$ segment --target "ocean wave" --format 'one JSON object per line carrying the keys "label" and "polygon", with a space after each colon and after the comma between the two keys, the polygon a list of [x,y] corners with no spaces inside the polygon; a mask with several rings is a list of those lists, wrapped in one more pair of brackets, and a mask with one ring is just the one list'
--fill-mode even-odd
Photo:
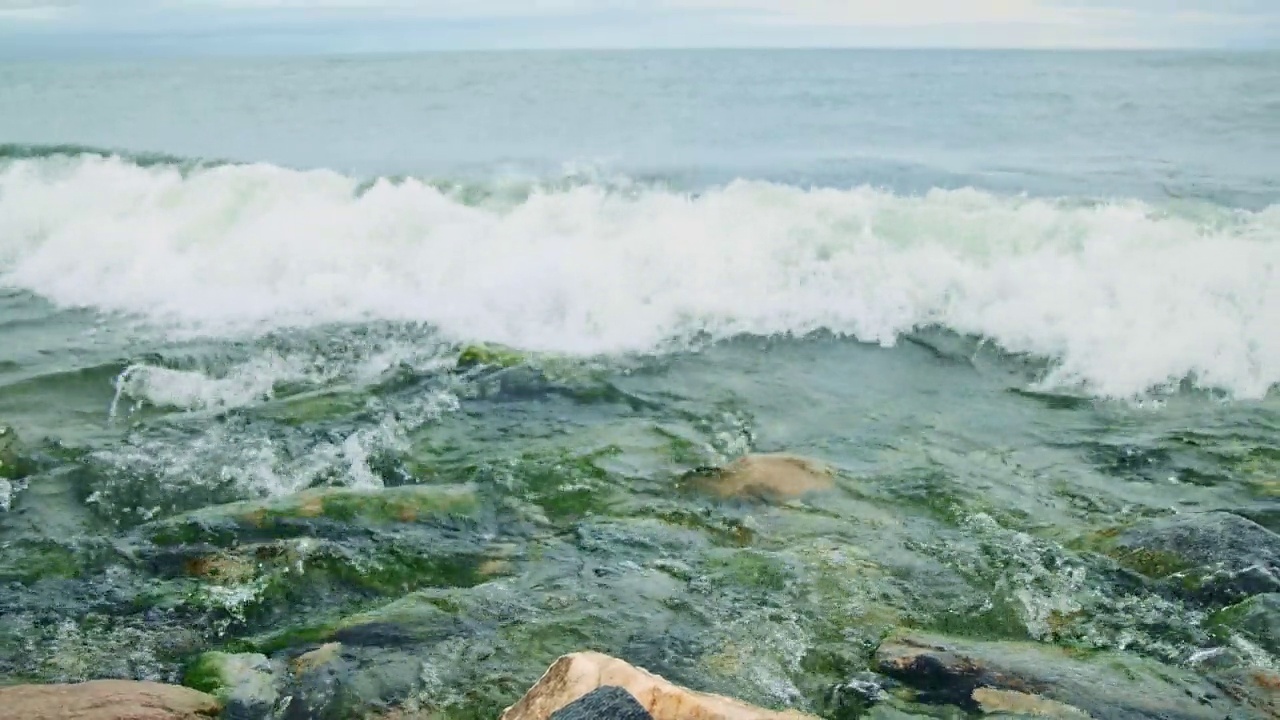
{"label": "ocean wave", "polygon": [[888,346],[916,327],[937,326],[990,339],[1011,352],[1038,354],[1053,361],[1046,385],[1077,386],[1100,396],[1127,397],[1186,381],[1249,398],[1264,396],[1280,376],[1280,206],[1254,212],[1181,202],[1158,206],[1133,200],[1102,202],[1001,196],[970,189],[901,196],[872,188],[812,189],[743,180],[691,195],[653,186],[585,182],[527,186],[518,193],[487,193],[409,178],[364,180],[325,170],[299,171],[263,164],[197,164],[55,150],[0,155],[0,284],[37,293],[57,303],[136,315],[179,332],[241,333],[326,323],[384,320],[428,323],[450,337],[570,354],[649,352],[693,336],[800,334],[825,330]]}

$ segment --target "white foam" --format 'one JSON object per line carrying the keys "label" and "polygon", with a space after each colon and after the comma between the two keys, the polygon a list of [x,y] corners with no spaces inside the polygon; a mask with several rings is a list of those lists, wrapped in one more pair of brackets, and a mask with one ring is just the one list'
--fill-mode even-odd
{"label": "white foam", "polygon": [[1189,205],[1154,206],[1134,201],[1098,205],[998,196],[972,190],[938,191],[910,198],[870,189],[813,190],[756,182],[736,182],[694,197],[658,189],[618,191],[590,185],[534,193],[525,199],[470,206],[423,182],[379,182],[361,192],[359,181],[326,171],[300,172],[264,165],[214,167],[184,174],[169,166],[139,167],[124,160],[87,156],[13,161],[0,168],[0,284],[34,291],[60,304],[126,312],[190,332],[225,333],[325,322],[376,319],[430,322],[452,337],[567,353],[644,352],[696,331],[718,336],[829,330],[888,345],[913,328],[934,323],[992,339],[1007,349],[1057,360],[1049,385],[1081,385],[1101,396],[1130,396],[1186,378],[1245,397],[1262,397],[1280,376],[1280,206],[1255,213]]}

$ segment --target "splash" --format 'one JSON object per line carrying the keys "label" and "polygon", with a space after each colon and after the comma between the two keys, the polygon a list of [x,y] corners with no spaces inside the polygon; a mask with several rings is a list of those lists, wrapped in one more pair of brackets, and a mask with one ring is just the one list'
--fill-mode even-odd
{"label": "splash", "polygon": [[1246,398],[1262,397],[1280,378],[1280,206],[1254,212],[1203,205],[1032,199],[957,189],[904,197],[869,188],[813,189],[742,180],[693,196],[655,187],[577,183],[486,194],[413,179],[359,180],[328,171],[296,171],[268,165],[208,165],[149,162],[94,153],[7,158],[0,162],[0,285],[27,290],[59,304],[129,314],[175,333],[253,333],[327,323],[399,321],[427,323],[452,338],[570,354],[653,352],[691,338],[831,332],[889,346],[913,329],[934,325],[992,340],[1010,352],[1034,354],[1053,362],[1045,386],[1082,388],[1098,396],[1129,397],[1187,382]]}

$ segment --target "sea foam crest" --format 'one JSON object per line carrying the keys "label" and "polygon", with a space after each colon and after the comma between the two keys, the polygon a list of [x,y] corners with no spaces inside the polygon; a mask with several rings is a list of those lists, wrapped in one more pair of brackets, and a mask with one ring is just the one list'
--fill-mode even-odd
{"label": "sea foam crest", "polygon": [[13,159],[0,166],[0,284],[32,291],[60,304],[131,313],[182,332],[239,333],[308,324],[376,319],[429,322],[449,336],[565,353],[647,352],[694,333],[712,335],[802,333],[823,329],[887,345],[915,327],[938,325],[991,339],[1010,351],[1033,353],[1055,361],[1049,384],[1079,385],[1101,396],[1129,396],[1186,379],[1245,397],[1261,397],[1280,379],[1280,205],[1254,212],[1187,203],[1157,206],[1136,201],[1100,203],[1001,196],[974,190],[937,191],[905,197],[869,188],[811,189],[743,180],[693,195],[655,188],[558,187],[463,201],[461,194],[413,179],[367,183],[329,171],[296,171],[263,164],[186,167],[83,155]]}

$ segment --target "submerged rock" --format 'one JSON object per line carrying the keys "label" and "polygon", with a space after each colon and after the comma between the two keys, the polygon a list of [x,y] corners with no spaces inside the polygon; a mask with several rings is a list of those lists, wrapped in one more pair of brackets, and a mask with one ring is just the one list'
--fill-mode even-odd
{"label": "submerged rock", "polygon": [[690,475],[686,481],[692,488],[723,498],[776,499],[792,499],[814,492],[829,490],[833,487],[833,469],[819,462],[796,456],[780,454],[760,454],[743,456],[723,468]]}
{"label": "submerged rock", "polygon": [[1176,594],[1202,602],[1219,605],[1229,605],[1256,594],[1280,591],[1280,536],[1250,520],[1226,511],[1175,515],[1131,528],[1115,537],[1108,552],[1121,563],[1150,578],[1164,581]]}
{"label": "submerged rock", "polygon": [[771,711],[721,696],[695,692],[675,685],[655,675],[604,654],[585,652],[565,656],[556,661],[537,683],[521,700],[503,712],[500,720],[549,720],[559,711],[599,688],[609,686],[622,688],[632,695],[654,720],[805,720],[812,717],[795,711]]}
{"label": "submerged rock", "polygon": [[1022,642],[982,642],[906,633],[887,639],[875,653],[876,670],[899,680],[915,690],[915,699],[924,704],[953,705],[970,712],[1013,712],[1034,715],[1033,708],[1059,713],[1053,717],[1144,718],[1158,717],[1167,720],[1221,720],[1242,709],[1231,699],[1197,675],[1143,658],[1119,653],[1075,654],[1055,647]]}
{"label": "submerged rock", "polygon": [[0,688],[0,720],[199,720],[218,717],[221,707],[214,697],[190,688],[147,682],[105,680],[69,685],[23,685]]}
{"label": "submerged rock", "polygon": [[483,366],[502,368],[509,368],[519,365],[524,362],[525,358],[521,353],[504,347],[493,345],[471,345],[463,348],[456,362],[456,369],[462,371]]}
{"label": "submerged rock", "polygon": [[21,443],[16,433],[9,427],[0,424],[0,479],[11,480],[21,479],[34,471],[33,464],[23,455]]}
{"label": "submerged rock", "polygon": [[1210,618],[1210,622],[1219,628],[1229,630],[1258,646],[1274,656],[1280,657],[1280,593],[1271,593],[1257,596],[1237,605],[1225,609],[1215,614]]}
{"label": "submerged rock", "polygon": [[231,654],[220,652],[209,652],[201,656],[188,670],[184,678],[184,684],[213,696],[223,703],[226,709],[226,716],[235,720],[264,717],[269,715],[278,697],[277,681],[271,664],[266,656],[259,654]]}

